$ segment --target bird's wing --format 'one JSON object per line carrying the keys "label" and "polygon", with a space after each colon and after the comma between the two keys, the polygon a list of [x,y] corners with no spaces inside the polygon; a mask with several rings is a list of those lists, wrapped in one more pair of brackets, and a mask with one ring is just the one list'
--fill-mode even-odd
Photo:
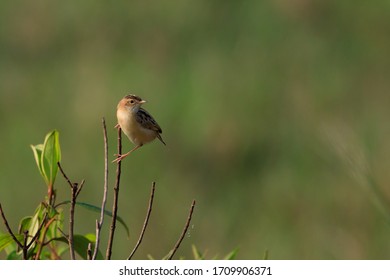
{"label": "bird's wing", "polygon": [[137,113],[136,115],[136,119],[144,128],[148,129],[153,130],[159,133],[162,133],[162,129],[161,128],[151,115],[144,109],[142,108],[140,108]]}

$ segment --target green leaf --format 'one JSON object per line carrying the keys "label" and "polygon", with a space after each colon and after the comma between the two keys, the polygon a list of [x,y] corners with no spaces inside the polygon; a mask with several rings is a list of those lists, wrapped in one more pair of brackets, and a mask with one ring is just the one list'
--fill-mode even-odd
{"label": "green leaf", "polygon": [[57,217],[54,222],[50,225],[49,229],[47,232],[47,238],[54,238],[58,236],[59,230],[63,230],[64,214],[61,212],[63,211],[55,211],[57,212],[53,215],[57,215]]}
{"label": "green leaf", "polygon": [[25,230],[29,230],[31,223],[32,216],[31,218],[31,216],[27,216],[27,217],[22,218],[20,222],[19,221],[19,226],[18,231],[19,233],[23,233]]}
{"label": "green leaf", "polygon": [[95,243],[96,241],[96,235],[93,233],[88,233],[90,234],[85,234],[84,237],[88,239],[91,243]]}
{"label": "green leaf", "polygon": [[269,258],[269,253],[268,249],[266,249],[263,256],[263,260],[268,260]]}
{"label": "green leaf", "polygon": [[69,246],[59,246],[59,249],[58,247],[57,252],[58,256],[59,256],[61,257],[64,253],[69,252]]}
{"label": "green leaf", "polygon": [[57,130],[53,130],[53,131],[47,134],[44,142],[43,147],[41,158],[41,166],[43,170],[44,178],[46,178],[46,182],[50,187],[54,184],[56,176],[58,171],[58,167],[57,163],[61,161],[61,153],[59,141],[59,133]]}
{"label": "green leaf", "polygon": [[22,218],[20,222],[19,223],[19,228],[18,230],[19,234],[23,235],[23,234],[27,229],[28,233],[28,236],[27,243],[29,243],[34,235],[36,234],[42,221],[44,214],[46,211],[45,205],[41,204],[35,209],[34,216],[29,216]]}
{"label": "green leaf", "polygon": [[[6,248],[14,242],[15,242],[14,240],[10,234],[1,234],[0,237],[0,251],[4,250]],[[23,242],[23,235],[18,234],[16,235],[15,235],[18,240],[18,241]]]}
{"label": "green leaf", "polygon": [[229,253],[224,257],[224,260],[232,260],[236,259],[236,257],[238,253],[239,249],[237,248],[235,249]]}
{"label": "green leaf", "polygon": [[17,250],[14,250],[12,251],[7,254],[7,258],[5,259],[10,260],[21,260],[22,258],[21,254],[19,254],[18,255]]}
{"label": "green leaf", "polygon": [[[40,223],[42,220],[47,210],[47,209],[43,203],[40,203],[36,209],[32,218],[30,226],[29,235],[35,235],[36,231],[37,230],[33,230],[33,232],[31,229],[39,228]],[[53,212],[49,213],[54,215],[48,217],[50,217],[50,218],[54,216],[55,212]],[[37,225],[34,224],[38,223],[37,224]]]}
{"label": "green leaf", "polygon": [[32,238],[37,232],[39,228],[40,222],[39,216],[40,212],[38,211],[36,211],[35,215],[32,217],[28,231],[28,234],[27,243],[31,243],[30,242]]}
{"label": "green leaf", "polygon": [[61,161],[61,153],[59,141],[59,133],[56,129],[48,133],[45,138],[44,143],[45,144],[31,145],[38,168],[47,185],[49,186],[53,186],[58,171],[58,167],[57,163]]}
{"label": "green leaf", "polygon": [[44,179],[47,184],[47,181],[44,173],[43,170],[41,163],[42,162],[41,157],[42,159],[43,144],[39,144],[37,145],[30,145],[33,151],[35,160],[36,160],[37,168],[38,166],[39,171]]}
{"label": "green leaf", "polygon": [[195,260],[204,260],[204,255],[199,251],[195,245],[192,245],[192,252]]}
{"label": "green leaf", "polygon": [[[101,211],[101,207],[96,206],[88,203],[80,202],[76,202],[76,205],[80,206],[90,211],[100,213]],[[117,214],[117,218],[118,222],[125,228],[128,238],[130,235],[129,229],[128,227],[122,218],[118,215]],[[112,212],[107,210],[104,210],[104,214],[108,216],[112,217]],[[60,204],[69,204],[72,202],[70,201],[65,201]]]}
{"label": "green leaf", "polygon": [[[96,244],[86,237],[82,235],[75,235],[74,238],[74,246],[75,250],[78,254],[86,259],[87,251],[89,243],[92,243],[92,250],[94,249],[94,245]],[[103,259],[103,256],[99,249],[98,251],[96,259],[101,260]]]}
{"label": "green leaf", "polygon": [[[74,235],[73,240],[74,248],[78,255],[82,257],[83,259],[87,259],[87,252],[89,244],[92,243],[92,250],[94,250],[95,240],[95,238],[92,239],[94,240],[90,240],[91,236],[90,234],[85,236],[81,235]],[[64,237],[59,237],[61,238],[56,238],[57,241],[63,242],[67,244],[69,244],[67,239]],[[103,256],[99,249],[97,255],[97,260],[103,260]]]}

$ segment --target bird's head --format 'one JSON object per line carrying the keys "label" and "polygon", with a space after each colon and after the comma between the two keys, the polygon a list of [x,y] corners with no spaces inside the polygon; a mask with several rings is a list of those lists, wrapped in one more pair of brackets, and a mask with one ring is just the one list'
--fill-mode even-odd
{"label": "bird's head", "polygon": [[123,107],[129,110],[137,111],[143,103],[147,102],[138,96],[132,94],[128,94],[130,95],[126,95],[120,102],[119,101],[118,108]]}

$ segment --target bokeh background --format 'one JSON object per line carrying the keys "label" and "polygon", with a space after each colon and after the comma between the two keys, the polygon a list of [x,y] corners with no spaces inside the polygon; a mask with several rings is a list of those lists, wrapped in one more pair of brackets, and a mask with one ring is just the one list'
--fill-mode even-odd
{"label": "bokeh background", "polygon": [[[164,1],[6,1],[0,1],[0,200],[13,229],[22,217],[31,215],[46,193],[45,185],[38,171],[29,145],[42,143],[46,133],[55,128],[59,130],[64,168],[73,181],[87,180],[79,200],[100,205],[103,187],[103,143],[101,119],[106,117],[111,158],[116,149],[115,111],[118,101],[130,91],[149,101],[145,106],[162,126],[166,147],[157,141],[142,148],[124,161],[118,212],[130,226],[130,240],[121,226],[117,227],[113,259],[125,259],[136,242],[146,211],[152,180],[157,182],[154,210],[144,240],[135,258],[146,259],[148,254],[161,259],[173,247],[183,228],[192,199],[196,199],[197,203],[190,229],[176,256],[192,259],[191,245],[195,244],[208,258],[221,257],[239,247],[238,259],[260,259],[268,249],[270,259],[386,259],[390,258],[389,191],[390,172],[390,5],[388,1],[319,1],[313,0],[237,1]],[[77,208],[76,233],[93,233],[97,214]],[[69,199],[70,191],[62,177],[58,176],[56,183],[58,201]],[[110,190],[108,208],[111,208],[115,164],[110,166]],[[107,218],[103,235],[103,251],[106,246],[108,223]],[[126,139],[123,150],[130,150],[133,146]]]}

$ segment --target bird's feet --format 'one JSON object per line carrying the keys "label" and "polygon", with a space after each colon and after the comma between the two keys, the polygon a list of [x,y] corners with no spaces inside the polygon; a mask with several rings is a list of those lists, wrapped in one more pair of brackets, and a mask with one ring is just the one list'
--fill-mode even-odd
{"label": "bird's feet", "polygon": [[127,153],[122,155],[118,154],[113,155],[117,157],[116,159],[111,162],[114,163],[118,163],[123,159],[129,155],[129,153]]}
{"label": "bird's feet", "polygon": [[117,157],[116,159],[111,162],[114,163],[118,163],[126,157],[131,153],[136,150],[140,148],[141,146],[142,148],[142,144],[140,145],[139,145],[133,148],[133,149],[126,153],[121,155],[119,154],[117,154],[113,155]]}

